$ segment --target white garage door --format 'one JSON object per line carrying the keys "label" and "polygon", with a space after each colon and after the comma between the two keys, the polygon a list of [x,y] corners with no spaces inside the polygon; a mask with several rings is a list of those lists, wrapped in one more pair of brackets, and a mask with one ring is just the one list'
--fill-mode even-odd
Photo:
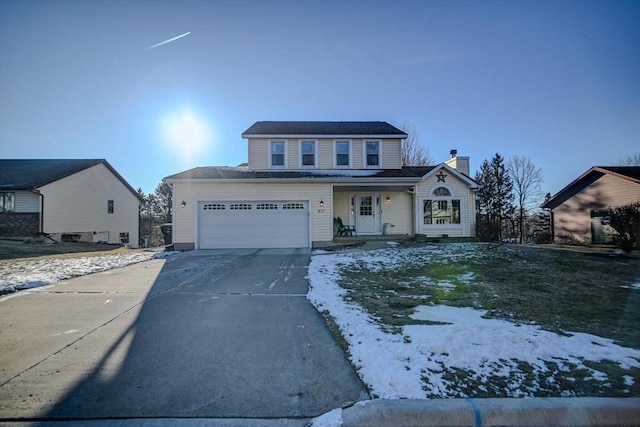
{"label": "white garage door", "polygon": [[308,203],[303,201],[202,201],[198,205],[198,248],[203,249],[226,248],[296,248],[309,247],[309,214]]}

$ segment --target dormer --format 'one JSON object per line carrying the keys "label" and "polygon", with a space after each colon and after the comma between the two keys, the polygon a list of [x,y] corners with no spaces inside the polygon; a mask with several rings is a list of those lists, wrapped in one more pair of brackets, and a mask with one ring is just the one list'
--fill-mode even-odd
{"label": "dormer", "polygon": [[241,135],[248,140],[248,168],[252,170],[361,169],[401,169],[401,142],[409,135],[386,122],[336,122],[286,121],[260,121],[253,125]]}

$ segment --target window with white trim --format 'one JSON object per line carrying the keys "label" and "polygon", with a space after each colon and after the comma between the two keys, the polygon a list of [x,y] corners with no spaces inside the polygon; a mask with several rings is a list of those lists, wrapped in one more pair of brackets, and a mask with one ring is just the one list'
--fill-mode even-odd
{"label": "window with white trim", "polygon": [[365,143],[365,167],[380,167],[380,141],[374,140],[366,140]]}
{"label": "window with white trim", "polygon": [[307,167],[316,167],[316,140],[300,140],[300,166],[304,168]]}
{"label": "window with white trim", "polygon": [[432,193],[432,198],[423,200],[423,223],[428,225],[457,224],[461,224],[461,204],[460,199],[453,199],[450,190],[444,187],[437,187]]}
{"label": "window with white trim", "polygon": [[286,146],[285,141],[270,141],[270,166],[273,168],[284,168],[285,166],[286,150]]}
{"label": "window with white trim", "polygon": [[15,192],[0,192],[0,212],[15,212]]}
{"label": "window with white trim", "polygon": [[336,140],[335,143],[335,167],[349,167],[351,164],[350,154],[351,150],[350,145],[350,141],[346,140]]}

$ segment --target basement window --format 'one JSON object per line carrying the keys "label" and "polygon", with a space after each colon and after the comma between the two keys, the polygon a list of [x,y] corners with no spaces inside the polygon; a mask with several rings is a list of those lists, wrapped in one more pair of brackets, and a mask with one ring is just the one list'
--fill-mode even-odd
{"label": "basement window", "polygon": [[129,233],[127,232],[121,232],[119,235],[120,239],[120,243],[124,244],[128,244],[129,242]]}

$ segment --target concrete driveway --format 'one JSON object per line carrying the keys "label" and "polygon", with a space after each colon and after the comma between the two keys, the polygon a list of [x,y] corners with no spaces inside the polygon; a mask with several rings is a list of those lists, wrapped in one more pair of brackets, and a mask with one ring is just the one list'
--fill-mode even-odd
{"label": "concrete driveway", "polygon": [[151,417],[156,418],[217,418],[221,417],[274,418],[303,418],[316,416],[334,408],[367,398],[366,391],[330,334],[322,318],[305,297],[308,284],[305,277],[309,260],[308,250],[239,250],[235,251],[197,251],[181,254],[171,261],[156,260],[62,282],[55,285],[6,298],[0,302],[0,420],[19,419],[56,420]]}

